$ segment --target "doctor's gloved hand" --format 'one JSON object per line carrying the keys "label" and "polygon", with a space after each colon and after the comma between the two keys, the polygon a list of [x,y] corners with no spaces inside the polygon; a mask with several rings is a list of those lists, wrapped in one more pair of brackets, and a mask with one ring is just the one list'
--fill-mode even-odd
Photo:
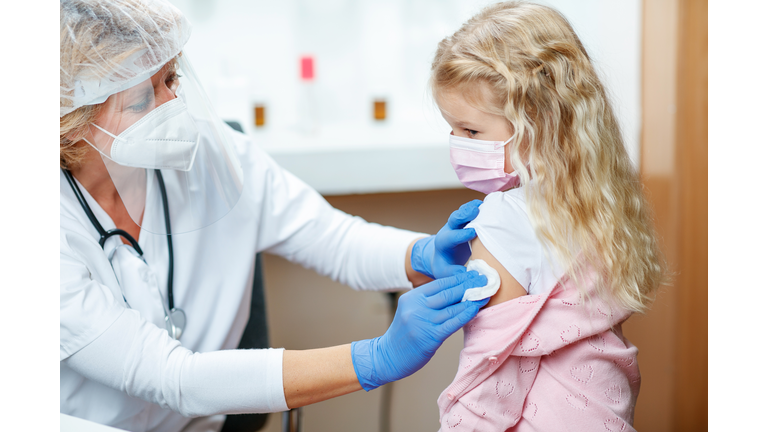
{"label": "doctor's gloved hand", "polygon": [[447,222],[436,235],[420,239],[414,244],[411,254],[411,266],[415,270],[434,279],[446,277],[462,271],[471,254],[468,242],[477,236],[474,228],[464,229],[465,225],[476,218],[479,213],[480,200],[474,200],[464,204],[457,210],[452,213]]}
{"label": "doctor's gloved hand", "polygon": [[484,286],[487,282],[487,278],[474,271],[465,271],[450,277],[433,281],[406,293],[400,297],[394,320],[384,335],[374,339],[353,342],[351,349],[353,365],[360,384],[367,392],[384,384],[404,378],[417,371],[427,363],[446,339],[476,316],[480,308],[490,300],[460,302],[467,289]]}

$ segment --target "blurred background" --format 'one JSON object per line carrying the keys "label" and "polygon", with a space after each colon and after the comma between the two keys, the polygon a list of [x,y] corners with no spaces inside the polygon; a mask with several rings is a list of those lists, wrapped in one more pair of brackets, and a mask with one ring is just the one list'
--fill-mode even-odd
{"label": "blurred background", "polygon": [[[172,0],[193,22],[193,34],[185,49],[221,118],[235,122],[283,166],[324,194],[333,206],[371,221],[429,233],[435,233],[460,204],[482,195],[461,187],[450,165],[447,144],[448,126],[439,116],[427,88],[430,63],[438,42],[490,2],[465,0],[282,0]],[[624,326],[624,334],[639,348],[642,383],[634,424],[639,431],[702,431],[707,429],[707,1],[682,0],[570,1],[541,1],[561,11],[572,23],[607,85],[621,121],[629,153],[640,170],[674,278],[672,285],[663,288],[649,314],[632,317]],[[271,346],[293,349],[319,348],[379,336],[390,322],[389,297],[382,293],[357,292],[273,256],[263,257]],[[334,431],[379,431],[383,419],[393,431],[436,430],[439,426],[436,398],[455,376],[462,339],[461,331],[448,340],[423,370],[390,386],[392,405],[382,412],[383,387],[369,393],[360,392],[303,408],[304,432]],[[272,414],[264,430],[280,431],[280,416]]]}
{"label": "blurred background", "polygon": [[[458,29],[462,23],[490,2],[473,0],[328,0],[320,2],[308,0],[173,0],[194,25],[191,38],[185,49],[221,118],[238,121],[248,133],[282,165],[325,194],[397,192],[461,187],[448,161],[447,141],[448,127],[435,108],[427,87],[430,65],[438,42]],[[551,3],[571,20],[614,96],[632,159],[639,162],[641,10],[639,1],[556,1]]]}

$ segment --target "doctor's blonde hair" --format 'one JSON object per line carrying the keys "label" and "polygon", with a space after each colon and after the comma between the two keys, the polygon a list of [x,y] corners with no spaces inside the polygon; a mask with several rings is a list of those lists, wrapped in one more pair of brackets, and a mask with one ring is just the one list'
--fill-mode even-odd
{"label": "doctor's blonde hair", "polygon": [[632,311],[644,312],[666,272],[638,175],[627,155],[621,133],[607,94],[582,44],[565,17],[549,7],[521,2],[506,2],[488,6],[464,24],[456,33],[440,42],[432,66],[431,86],[436,99],[444,91],[457,91],[480,110],[507,118],[514,133],[509,159],[527,187],[527,200],[535,230],[540,239],[551,246],[570,277],[582,281],[588,266],[597,272],[596,286],[598,295]]}

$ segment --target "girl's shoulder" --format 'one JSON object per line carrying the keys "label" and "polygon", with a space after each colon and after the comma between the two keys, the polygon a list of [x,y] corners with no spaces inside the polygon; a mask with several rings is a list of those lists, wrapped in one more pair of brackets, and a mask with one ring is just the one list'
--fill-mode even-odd
{"label": "girl's shoulder", "polygon": [[521,187],[502,192],[494,192],[486,196],[480,208],[481,212],[503,215],[507,218],[516,216],[528,221],[528,211],[526,203],[526,191]]}
{"label": "girl's shoulder", "polygon": [[466,227],[475,229],[483,245],[516,280],[530,294],[539,294],[545,292],[554,285],[563,273],[561,266],[556,263],[553,256],[539,240],[529,215],[526,200],[526,189],[522,187],[502,192],[495,192],[487,195],[475,220],[469,223]]}

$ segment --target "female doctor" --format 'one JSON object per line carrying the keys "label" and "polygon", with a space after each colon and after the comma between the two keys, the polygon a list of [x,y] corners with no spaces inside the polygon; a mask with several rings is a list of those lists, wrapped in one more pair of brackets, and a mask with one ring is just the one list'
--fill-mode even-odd
{"label": "female doctor", "polygon": [[[191,418],[221,414],[281,411],[364,389],[369,390],[409,375],[425,365],[445,339],[473,318],[483,303],[459,302],[465,290],[486,284],[486,278],[463,269],[473,231],[460,229],[477,214],[477,202],[464,205],[435,237],[372,224],[333,209],[318,193],[284,170],[243,135],[228,129],[215,115],[182,50],[191,28],[181,12],[163,0],[61,0],[60,103],[60,408],[63,413],[132,431],[219,430],[223,416]],[[334,347],[304,351],[274,349],[235,350],[248,318],[247,301],[253,276],[253,258],[259,250],[277,254],[358,289],[379,290],[420,286],[401,297],[393,324],[382,337]]]}

